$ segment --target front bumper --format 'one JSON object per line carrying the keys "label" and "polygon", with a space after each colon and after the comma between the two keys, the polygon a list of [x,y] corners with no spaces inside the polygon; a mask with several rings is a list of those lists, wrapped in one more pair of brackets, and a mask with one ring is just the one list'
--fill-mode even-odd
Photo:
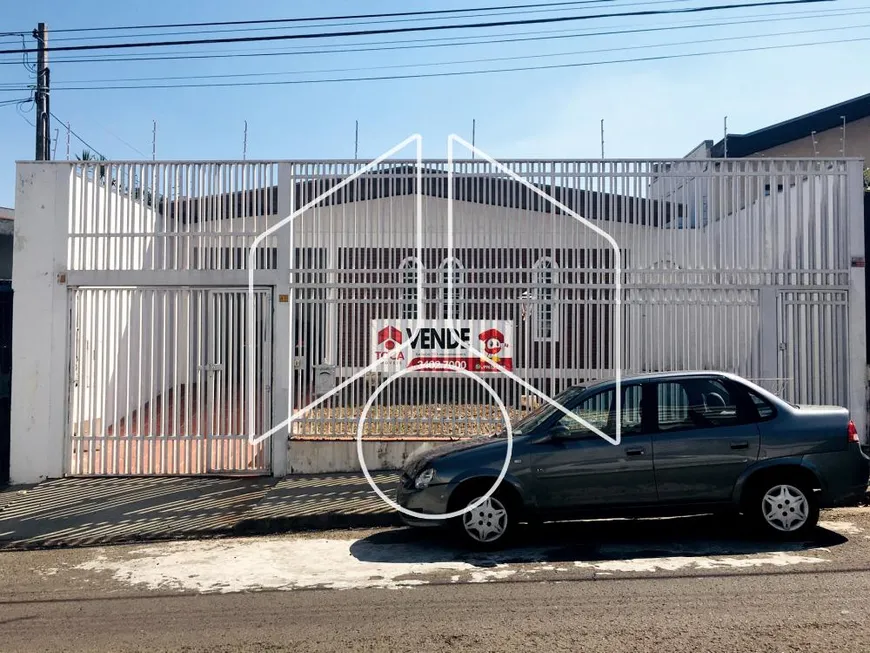
{"label": "front bumper", "polygon": [[[409,486],[401,480],[396,490],[396,501],[401,507],[421,514],[442,515],[447,513],[450,486],[446,484],[431,485],[421,490]],[[401,512],[402,521],[410,526],[429,527],[444,526],[447,520],[441,519],[426,519],[413,517]]]}

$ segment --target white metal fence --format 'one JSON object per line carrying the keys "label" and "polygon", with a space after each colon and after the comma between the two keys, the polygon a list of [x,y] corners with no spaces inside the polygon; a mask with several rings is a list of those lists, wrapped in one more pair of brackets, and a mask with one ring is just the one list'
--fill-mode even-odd
{"label": "white metal fence", "polygon": [[[446,250],[447,170],[445,161],[424,162],[422,194],[422,252],[416,251],[416,169],[412,161],[387,162],[340,189],[267,238],[255,252],[258,333],[253,344],[245,339],[248,249],[256,237],[360,168],[362,162],[69,163],[70,183],[67,263],[70,291],[69,471],[75,474],[194,473],[268,470],[268,447],[247,448],[245,414],[246,355],[257,356],[258,430],[287,417],[274,410],[297,410],[370,364],[378,353],[380,330],[406,337],[405,326],[422,316],[435,335],[412,349],[414,357],[452,356],[436,331],[447,316],[447,275],[454,275],[453,317],[479,348],[488,344],[480,335],[495,329],[498,353],[517,374],[553,396],[570,385],[613,376],[615,346],[621,345],[624,372],[694,369],[726,369],[756,380],[794,402],[850,403],[850,221],[857,220],[848,160],[694,160],[688,161],[509,161],[505,165],[615,237],[622,255],[622,334],[614,334],[615,289],[614,256],[605,240],[484,161],[459,161],[454,167],[454,252]],[[483,389],[455,375],[422,372],[395,382],[382,394],[367,422],[366,437],[417,438],[459,437],[501,428],[501,418]],[[328,399],[293,425],[291,437],[352,437],[373,384],[390,376],[387,368]],[[482,374],[518,416],[529,403],[521,388],[498,374]],[[423,276],[423,316],[417,314],[417,274]],[[276,403],[272,386],[291,396]],[[294,324],[286,322],[291,302]]]}

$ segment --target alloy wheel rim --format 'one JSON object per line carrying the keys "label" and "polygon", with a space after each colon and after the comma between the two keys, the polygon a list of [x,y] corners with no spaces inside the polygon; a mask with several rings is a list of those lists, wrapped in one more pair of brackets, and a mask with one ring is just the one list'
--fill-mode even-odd
{"label": "alloy wheel rim", "polygon": [[[463,523],[466,533],[474,540],[483,543],[493,542],[500,538],[505,533],[508,523],[507,511],[505,507],[498,499],[491,497],[480,505],[463,515]],[[480,498],[470,501],[469,505],[476,503]]]}
{"label": "alloy wheel rim", "polygon": [[770,526],[782,532],[792,532],[797,530],[805,524],[809,515],[809,504],[805,495],[801,490],[792,485],[782,484],[773,487],[766,492],[762,499],[762,508],[765,519]]}

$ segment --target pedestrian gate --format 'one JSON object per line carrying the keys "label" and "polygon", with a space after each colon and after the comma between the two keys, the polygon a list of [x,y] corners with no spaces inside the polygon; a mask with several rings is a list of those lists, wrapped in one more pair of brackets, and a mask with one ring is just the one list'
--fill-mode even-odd
{"label": "pedestrian gate", "polygon": [[221,473],[265,473],[269,471],[269,448],[263,444],[248,445],[248,410],[249,356],[257,356],[257,429],[268,428],[271,416],[268,400],[271,380],[271,291],[259,289],[254,294],[256,346],[247,341],[248,289],[204,288],[113,288],[81,287],[70,290],[70,312],[72,321],[69,438],[72,474],[92,475],[175,475]]}

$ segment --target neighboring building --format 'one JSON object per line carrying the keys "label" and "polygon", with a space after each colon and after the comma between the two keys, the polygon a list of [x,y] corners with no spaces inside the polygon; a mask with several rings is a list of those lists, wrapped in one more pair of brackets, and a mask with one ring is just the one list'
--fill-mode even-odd
{"label": "neighboring building", "polygon": [[870,160],[870,93],[862,96],[766,127],[747,134],[730,134],[710,148],[710,158],[780,157],[856,157]]}
{"label": "neighboring building", "polygon": [[[783,192],[782,180],[771,174],[769,178],[745,178],[743,183],[733,187],[725,176],[717,179],[716,171],[725,172],[730,167],[723,161],[764,158],[863,158],[866,166],[870,158],[870,93],[859,97],[744,134],[729,134],[718,142],[706,140],[684,157],[684,161],[723,159],[722,163],[712,163],[714,175],[709,178],[710,183],[699,187],[694,177],[687,177],[687,170],[698,163],[673,162],[662,166],[649,184],[649,195],[651,199],[670,201],[685,205],[690,223],[705,225],[710,221],[717,221],[734,211],[742,210],[760,196],[768,196],[775,187],[776,192]],[[715,206],[720,209],[717,215],[709,215],[709,206]],[[737,163],[737,169],[747,172],[746,164]]]}
{"label": "neighboring building", "polygon": [[10,208],[0,206],[0,283],[11,280],[12,276],[13,231],[14,210]]}

